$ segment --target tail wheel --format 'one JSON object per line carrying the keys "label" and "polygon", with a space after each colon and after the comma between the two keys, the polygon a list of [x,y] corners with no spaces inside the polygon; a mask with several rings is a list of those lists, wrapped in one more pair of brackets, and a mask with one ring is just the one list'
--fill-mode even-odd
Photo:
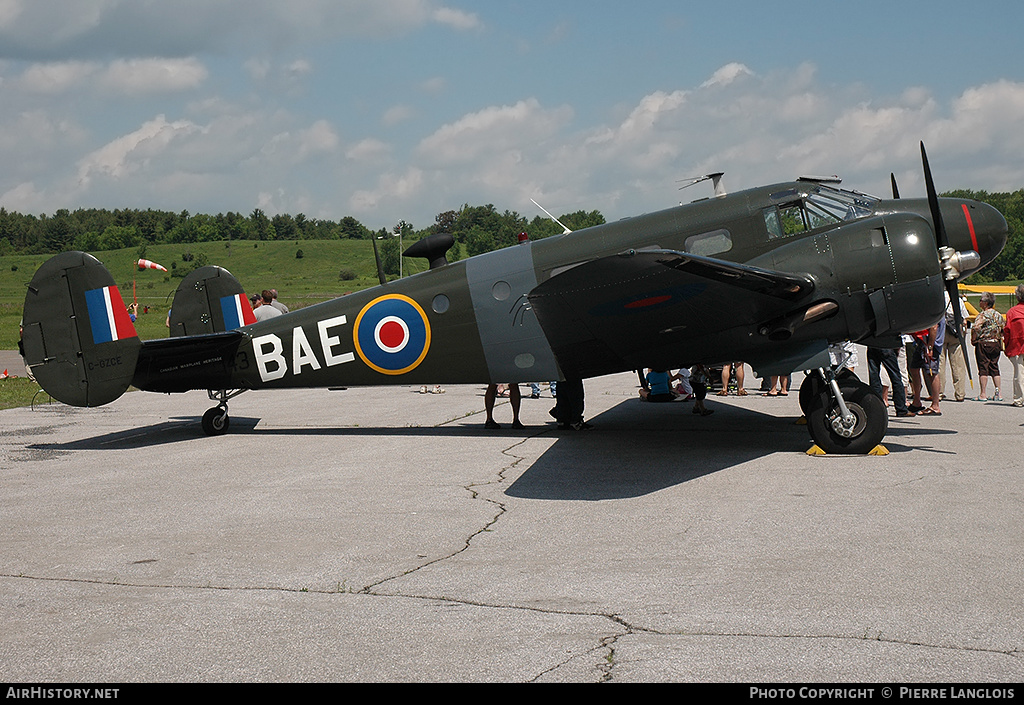
{"label": "tail wheel", "polygon": [[222,435],[228,431],[229,427],[229,416],[226,408],[218,406],[210,409],[203,415],[202,422],[202,427],[206,435],[213,436]]}
{"label": "tail wheel", "polygon": [[826,389],[809,402],[808,419],[808,429],[815,444],[828,454],[867,454],[881,442],[887,430],[888,416],[884,402],[864,383],[849,379],[840,381],[840,389],[845,403],[853,418],[852,425],[844,424],[838,405]]}

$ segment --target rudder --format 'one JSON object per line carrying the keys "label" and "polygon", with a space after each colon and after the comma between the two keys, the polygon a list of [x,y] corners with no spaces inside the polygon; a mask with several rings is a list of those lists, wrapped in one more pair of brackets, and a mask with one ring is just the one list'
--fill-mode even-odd
{"label": "rudder", "polygon": [[57,400],[73,406],[90,407],[108,403],[120,397],[130,386],[135,370],[141,344],[113,278],[106,268],[94,256],[81,252],[66,252],[51,258],[38,269],[29,285],[24,308],[23,333],[25,361],[44,390]]}

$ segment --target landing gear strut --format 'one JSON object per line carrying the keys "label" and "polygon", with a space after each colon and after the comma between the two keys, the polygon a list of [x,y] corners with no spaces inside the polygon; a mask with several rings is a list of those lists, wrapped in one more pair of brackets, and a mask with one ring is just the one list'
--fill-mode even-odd
{"label": "landing gear strut", "polygon": [[830,369],[822,368],[808,375],[800,390],[800,402],[808,421],[808,429],[815,444],[827,454],[867,454],[877,447],[887,432],[888,414],[883,401],[864,383],[851,373],[834,374]]}
{"label": "landing gear strut", "polygon": [[202,419],[202,428],[205,434],[211,436],[223,435],[228,431],[230,423],[227,402],[247,390],[208,390],[209,399],[218,402],[218,405],[206,411]]}

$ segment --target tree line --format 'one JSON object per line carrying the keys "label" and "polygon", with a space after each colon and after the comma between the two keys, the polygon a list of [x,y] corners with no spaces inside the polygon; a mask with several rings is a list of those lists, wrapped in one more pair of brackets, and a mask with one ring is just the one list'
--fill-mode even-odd
{"label": "tree line", "polygon": [[[533,239],[560,233],[562,228],[546,218],[536,217],[531,221],[514,211],[499,212],[494,205],[466,206],[438,214],[433,223],[419,230],[403,220],[391,229],[372,230],[349,215],[337,221],[309,218],[304,215],[279,214],[270,217],[257,208],[247,216],[233,212],[211,215],[153,210],[61,209],[50,215],[23,214],[0,207],[0,254],[51,254],[73,249],[92,252],[144,246],[151,244],[182,244],[217,241],[246,241],[361,239],[382,239],[382,256],[394,261],[396,274],[399,240],[406,246],[423,237],[439,232],[451,233],[460,246],[452,256],[473,255],[517,243],[519,232],[527,231]],[[573,230],[606,222],[600,212],[580,212],[562,215],[560,220]]]}

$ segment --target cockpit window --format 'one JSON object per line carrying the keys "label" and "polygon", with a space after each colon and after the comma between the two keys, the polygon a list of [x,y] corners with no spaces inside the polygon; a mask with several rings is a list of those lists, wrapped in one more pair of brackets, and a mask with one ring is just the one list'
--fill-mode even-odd
{"label": "cockpit window", "polygon": [[868,195],[820,185],[808,192],[805,201],[809,207],[833,220],[850,220],[870,215],[879,199]]}
{"label": "cockpit window", "polygon": [[870,215],[878,199],[864,194],[837,189],[823,185],[817,185],[802,193],[794,190],[772,194],[771,199],[779,201],[778,205],[764,210],[765,221],[770,239],[786,237],[802,232],[836,225],[842,222]]}
{"label": "cockpit window", "polygon": [[765,222],[770,239],[786,237],[820,226],[812,223],[818,221],[809,219],[809,215],[804,209],[802,200],[797,202],[775,206],[764,209]]}

